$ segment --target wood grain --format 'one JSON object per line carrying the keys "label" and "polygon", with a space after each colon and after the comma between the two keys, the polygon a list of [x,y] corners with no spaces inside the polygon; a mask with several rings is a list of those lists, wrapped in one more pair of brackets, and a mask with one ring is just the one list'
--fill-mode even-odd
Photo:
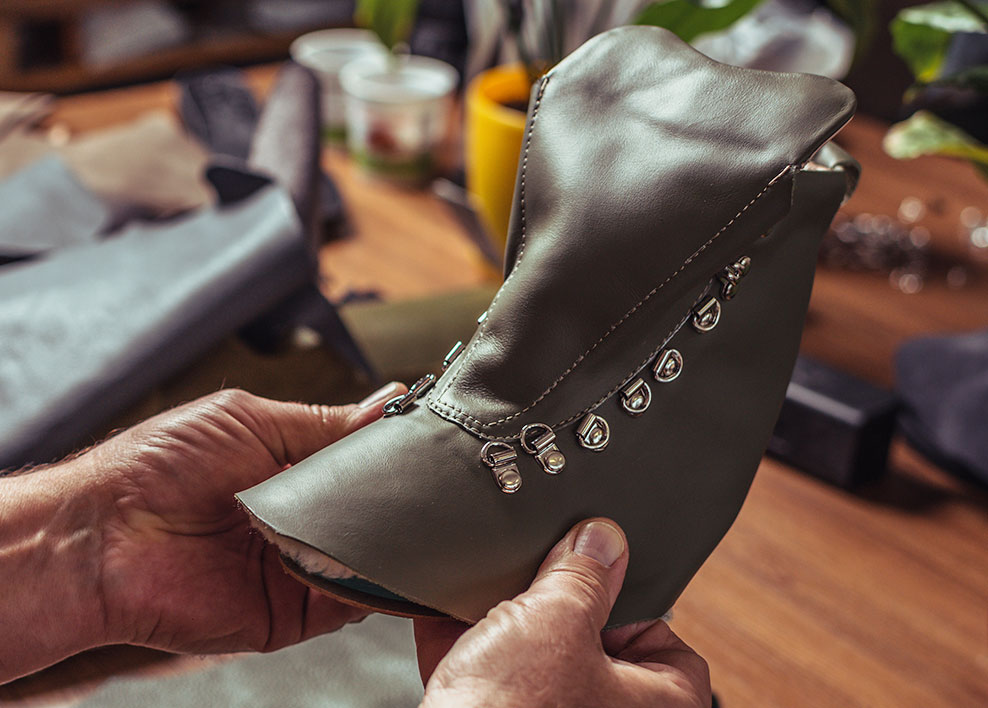
{"label": "wood grain", "polygon": [[[715,690],[726,708],[893,706],[971,708],[988,707],[988,494],[941,472],[902,443],[895,443],[887,478],[852,495],[766,458],[736,524],[684,594],[675,610],[673,627],[710,662]],[[396,299],[447,291],[491,281],[496,277],[474,253],[443,206],[429,194],[392,187],[361,176],[342,153],[327,150],[325,163],[339,183],[354,223],[351,235],[324,248],[321,261],[329,293],[369,288]],[[913,296],[894,291],[884,276],[819,269],[803,351],[883,386],[893,383],[892,354],[905,339],[926,333],[988,327],[988,278],[981,269],[968,287],[954,291],[935,281]],[[927,221],[937,251],[955,258],[967,257],[955,234],[959,210],[968,204],[988,208],[988,189],[965,164],[936,159],[899,162],[885,156],[880,147],[883,124],[857,117],[840,138],[863,164],[865,176],[845,211],[893,214],[903,196],[918,196],[936,207]],[[146,109],[167,107],[174,101],[168,84],[63,99],[53,119],[78,132],[129,119]],[[57,670],[0,689],[0,701],[40,695],[73,682]],[[251,81],[261,90],[271,82],[272,69],[254,70]],[[79,681],[92,680],[93,658],[75,659],[84,666]],[[108,671],[128,665],[110,655],[99,660]]]}

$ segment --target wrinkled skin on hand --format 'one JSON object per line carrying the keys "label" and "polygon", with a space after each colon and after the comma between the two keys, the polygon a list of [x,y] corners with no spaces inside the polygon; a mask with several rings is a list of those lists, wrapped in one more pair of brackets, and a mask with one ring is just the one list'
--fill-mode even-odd
{"label": "wrinkled skin on hand", "polygon": [[100,590],[109,641],[143,645],[178,652],[272,651],[364,618],[366,612],[333,600],[295,581],[282,570],[276,549],[249,528],[248,515],[235,504],[234,493],[257,484],[380,416],[380,405],[333,407],[274,402],[235,389],[206,397],[159,415],[122,433],[90,451],[83,457],[103,478],[102,490],[111,509],[104,527]]}
{"label": "wrinkled skin on hand", "polygon": [[[552,550],[529,590],[512,600],[501,603],[473,628],[450,620],[418,620],[416,625],[419,665],[426,687],[424,708],[538,706],[649,708],[699,708],[711,705],[710,679],[706,662],[672,632],[667,623],[659,619],[601,633],[622,584],[628,561],[627,541],[613,522],[589,521],[577,526]],[[590,525],[611,529],[610,547],[580,534]]]}

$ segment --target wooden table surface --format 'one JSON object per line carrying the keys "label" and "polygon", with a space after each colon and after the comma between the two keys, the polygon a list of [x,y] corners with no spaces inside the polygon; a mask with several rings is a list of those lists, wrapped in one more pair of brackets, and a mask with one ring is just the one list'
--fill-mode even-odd
{"label": "wooden table surface", "polygon": [[[941,472],[901,442],[895,442],[887,478],[856,493],[845,492],[766,458],[737,522],[681,598],[674,611],[673,627],[710,662],[714,688],[726,708],[819,706],[988,707],[988,494]],[[339,184],[355,224],[352,236],[324,247],[322,260],[330,292],[372,288],[393,299],[440,293],[489,282],[497,276],[480,261],[446,208],[429,193],[396,188],[364,177],[338,152],[328,150],[325,163]],[[964,331],[988,326],[988,273],[981,269],[966,287],[952,291],[941,279],[928,282],[918,295],[894,291],[885,275],[819,269],[802,350],[872,382],[892,385],[891,354],[905,339],[925,333]],[[936,251],[958,259],[966,256],[955,235],[960,209],[971,204],[988,212],[988,189],[967,165],[934,158],[899,163],[883,154],[879,142],[885,126],[860,116],[842,133],[841,143],[860,160],[865,170],[857,193],[844,209],[850,215],[866,212],[894,215],[903,196],[917,196],[934,207],[927,220]],[[53,119],[78,133],[131,119],[152,108],[172,109],[175,97],[171,85],[158,84],[63,99]],[[0,702],[31,696],[35,701],[67,683],[55,671],[0,688]],[[100,653],[83,660],[82,681],[99,675]],[[262,91],[274,76],[270,67],[251,71],[252,84]]]}

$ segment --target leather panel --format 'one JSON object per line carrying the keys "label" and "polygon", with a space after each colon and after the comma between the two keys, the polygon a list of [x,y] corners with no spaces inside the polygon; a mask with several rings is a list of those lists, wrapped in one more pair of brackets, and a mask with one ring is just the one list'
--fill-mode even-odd
{"label": "leather panel", "polygon": [[712,275],[788,213],[791,195],[791,166],[801,165],[850,118],[854,104],[853,93],[835,81],[816,76],[755,71],[714,63],[663,29],[629,26],[603,34],[573,53],[534,87],[509,236],[507,280],[466,352],[435,388],[429,399],[434,411],[490,440],[516,437],[524,423],[566,424],[616,387],[659,344],[680,314],[669,306],[698,295]]}
{"label": "leather panel", "polygon": [[[820,240],[846,189],[844,171],[805,171],[795,175],[793,210],[766,238],[758,239],[744,252],[754,261],[735,298],[724,303],[721,321],[713,331],[701,334],[685,326],[671,342],[685,355],[683,374],[665,385],[644,374],[654,394],[650,408],[639,418],[627,416],[614,396],[595,410],[611,424],[611,443],[599,454],[577,446],[571,427],[560,432],[558,443],[568,460],[560,475],[547,476],[533,458],[518,450],[523,486],[513,496],[501,493],[480,457],[481,440],[418,403],[404,414],[373,423],[275,477],[237,496],[251,513],[276,532],[320,549],[375,583],[405,598],[467,621],[478,621],[493,605],[525,589],[549,548],[577,521],[599,515],[616,519],[629,535],[631,560],[624,588],[608,621],[612,626],[660,616],[668,610],[734,520],[746,494],[781,405],[798,348]],[[505,369],[499,376],[515,376],[515,369]]]}

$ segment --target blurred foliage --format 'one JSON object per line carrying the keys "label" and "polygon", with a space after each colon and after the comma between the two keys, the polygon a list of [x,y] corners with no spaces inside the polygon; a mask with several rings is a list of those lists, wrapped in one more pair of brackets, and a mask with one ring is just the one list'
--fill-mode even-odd
{"label": "blurred foliage", "polygon": [[357,0],[354,15],[354,21],[359,26],[373,31],[388,48],[393,51],[397,45],[406,42],[412,30],[419,4],[419,0]]}
{"label": "blurred foliage", "polygon": [[873,40],[877,24],[879,0],[827,0],[827,5],[831,11],[848,25],[856,37],[855,52],[855,60],[861,57]]}
{"label": "blurred foliage", "polygon": [[904,97],[911,108],[918,108],[910,118],[891,127],[884,142],[886,151],[894,157],[905,158],[934,154],[966,159],[972,162],[982,175],[988,178],[988,147],[984,142],[988,129],[988,0],[953,0],[904,8],[890,25],[895,52],[907,63],[917,81]]}
{"label": "blurred foliage", "polygon": [[973,138],[962,130],[927,111],[919,110],[908,119],[892,126],[886,135],[884,141],[884,147],[887,153],[896,158],[907,159],[933,154],[966,159],[972,162],[983,175],[988,179],[988,147]]}
{"label": "blurred foliage", "polygon": [[[536,80],[564,57],[564,36],[569,18],[566,0],[502,0],[507,21],[507,31],[512,35],[521,60],[526,67],[531,82]],[[660,0],[647,5],[634,20],[634,24],[658,26],[671,30],[686,42],[706,33],[726,29],[757,6],[763,0]],[[607,21],[613,8],[610,2],[601,2],[587,32],[587,36],[593,36],[608,28]],[[522,27],[532,20],[535,27],[535,40],[524,40]]]}
{"label": "blurred foliage", "polygon": [[[564,0],[502,0],[506,19],[506,29],[513,38],[519,58],[525,67],[530,83],[534,83],[545,73],[564,58],[564,44],[563,37],[570,17]],[[606,29],[603,16],[604,11],[608,9],[608,2],[600,5],[599,12],[590,29],[590,37]],[[523,29],[530,22],[532,32],[535,36],[526,41]]]}
{"label": "blurred foliage", "polygon": [[635,24],[657,26],[670,30],[686,42],[690,42],[702,34],[724,30],[728,28],[755,8],[763,0],[728,0],[724,2],[710,3],[699,0],[661,0],[645,7],[635,20]]}
{"label": "blurred foliage", "polygon": [[891,23],[894,50],[908,65],[919,82],[927,83],[940,78],[944,61],[955,34],[959,32],[984,32],[988,21],[988,2],[968,3],[953,0],[906,8],[901,11]]}
{"label": "blurred foliage", "polygon": [[[720,0],[716,2],[706,2],[702,0],[664,0],[647,6],[634,23],[659,26],[670,29],[687,42],[701,35],[726,29],[742,18],[760,4],[761,0]],[[827,7],[851,29],[855,36],[855,59],[861,56],[873,39],[877,24],[879,0],[826,0]]]}

